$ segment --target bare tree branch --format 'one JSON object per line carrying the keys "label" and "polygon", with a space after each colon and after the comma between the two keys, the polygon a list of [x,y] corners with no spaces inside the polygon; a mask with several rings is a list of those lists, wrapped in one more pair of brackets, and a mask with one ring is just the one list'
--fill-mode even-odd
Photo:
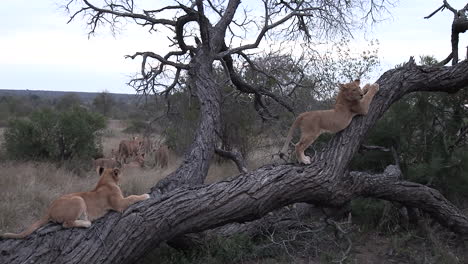
{"label": "bare tree branch", "polygon": [[[120,17],[124,17],[144,20],[152,24],[159,24],[166,25],[175,26],[175,21],[166,19],[158,19],[152,18],[152,17],[145,14],[137,14],[130,10],[126,10],[129,12],[122,12],[116,11],[111,9],[99,8],[93,5],[88,1],[87,0],[83,0],[84,3],[91,9],[95,11],[96,11],[99,16],[103,14],[109,14]],[[110,5],[108,6],[112,8],[114,6],[111,1]],[[77,12],[82,12],[83,9],[82,9]],[[76,13],[72,16],[73,18],[76,14]]]}
{"label": "bare tree branch", "polygon": [[430,18],[438,12],[442,10],[442,12],[445,7],[446,7],[444,3],[443,5],[427,16],[423,18],[425,19],[429,19]]}
{"label": "bare tree branch", "polygon": [[215,148],[215,153],[220,156],[231,160],[235,163],[240,173],[245,173],[248,171],[246,163],[244,158],[240,152],[236,151],[230,151],[224,150],[220,148]]}
{"label": "bare tree branch", "polygon": [[165,57],[170,57],[170,54],[169,54],[164,57],[163,57],[160,55],[153,52],[148,51],[146,52],[137,52],[133,55],[128,55],[124,57],[134,59],[138,56],[142,56],[145,61],[147,57],[153,58],[159,61],[163,64],[172,66],[176,68],[183,69],[189,69],[188,65],[180,63],[173,62],[168,60],[169,59]]}
{"label": "bare tree branch", "polygon": [[450,55],[445,59],[438,64],[440,65],[444,65],[452,59],[452,65],[455,65],[459,61],[458,52],[459,34],[468,31],[468,19],[466,13],[468,10],[468,4],[464,7],[458,11],[454,8],[445,0],[443,0],[443,5],[436,10],[428,16],[424,17],[427,19],[431,17],[436,13],[441,10],[445,8],[449,9],[454,15],[454,18],[452,23],[451,32],[451,42],[452,50]]}

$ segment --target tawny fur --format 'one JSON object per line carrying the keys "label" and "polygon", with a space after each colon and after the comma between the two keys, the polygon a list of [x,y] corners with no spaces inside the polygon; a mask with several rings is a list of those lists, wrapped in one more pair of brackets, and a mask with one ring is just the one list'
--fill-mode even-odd
{"label": "tawny fur", "polygon": [[159,166],[161,168],[166,168],[168,165],[169,154],[169,150],[167,146],[163,144],[161,144],[158,149],[155,150],[155,166]]}
{"label": "tawny fur", "polygon": [[129,158],[132,158],[138,156],[141,144],[141,143],[142,142],[135,137],[131,140],[123,140],[119,143],[119,147],[118,151],[119,157],[120,162],[125,163],[127,163]]}
{"label": "tawny fur", "polygon": [[139,201],[145,200],[149,198],[149,194],[137,195],[132,195],[124,198],[121,190],[118,184],[121,176],[120,170],[117,168],[112,169],[101,169],[101,176],[95,188],[88,192],[81,192],[64,195],[53,201],[47,211],[46,215],[22,232],[17,234],[11,233],[6,233],[1,236],[5,238],[24,238],[36,230],[50,221],[62,224],[64,228],[73,227],[83,227],[87,228],[91,226],[91,222],[105,215],[110,210],[122,212],[132,204]]}
{"label": "tawny fur", "polygon": [[138,152],[148,154],[151,152],[153,145],[153,144],[150,138],[148,137],[144,137],[139,144],[140,146],[140,151]]}
{"label": "tawny fur", "polygon": [[99,158],[94,160],[93,161],[93,166],[98,173],[100,167],[101,168],[121,168],[121,163],[114,158]]}
{"label": "tawny fur", "polygon": [[286,153],[294,132],[297,127],[301,132],[300,140],[295,146],[295,151],[298,161],[305,164],[311,164],[310,158],[303,153],[317,138],[321,134],[325,132],[332,133],[338,132],[346,128],[351,122],[353,117],[357,115],[366,115],[370,104],[373,98],[379,89],[379,84],[366,84],[361,90],[359,79],[350,83],[344,84],[340,84],[340,90],[338,94],[334,108],[329,110],[325,110],[305,112],[298,116],[292,125],[289,131],[284,145],[281,151],[282,154]]}
{"label": "tawny fur", "polygon": [[123,164],[123,168],[142,168],[144,167],[145,159],[145,153],[140,153],[142,154],[137,154],[134,159],[127,164]]}

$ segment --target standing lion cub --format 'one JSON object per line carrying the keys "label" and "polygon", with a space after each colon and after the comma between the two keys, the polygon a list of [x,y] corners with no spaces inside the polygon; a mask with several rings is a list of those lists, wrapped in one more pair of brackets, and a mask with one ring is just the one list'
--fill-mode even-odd
{"label": "standing lion cub", "polygon": [[107,211],[112,210],[122,212],[132,204],[136,202],[148,199],[150,197],[148,194],[138,195],[132,195],[124,198],[118,185],[120,178],[120,171],[118,168],[110,169],[99,168],[99,172],[101,176],[95,188],[88,192],[81,192],[64,195],[53,201],[44,217],[37,221],[24,231],[18,234],[10,233],[6,233],[1,237],[8,238],[23,238],[35,231],[37,229],[51,221],[62,224],[64,228],[73,227],[90,227],[92,221],[105,215]]}
{"label": "standing lion cub", "polygon": [[334,133],[338,132],[344,129],[348,126],[355,115],[366,115],[370,104],[374,96],[379,89],[379,85],[375,83],[371,85],[366,84],[361,91],[360,84],[360,79],[346,84],[339,84],[340,89],[333,109],[305,112],[299,115],[292,125],[289,131],[284,145],[281,151],[280,156],[286,153],[294,132],[298,126],[301,132],[300,140],[295,146],[296,156],[299,162],[306,164],[311,164],[310,158],[303,153],[316,139],[320,134],[325,132]]}

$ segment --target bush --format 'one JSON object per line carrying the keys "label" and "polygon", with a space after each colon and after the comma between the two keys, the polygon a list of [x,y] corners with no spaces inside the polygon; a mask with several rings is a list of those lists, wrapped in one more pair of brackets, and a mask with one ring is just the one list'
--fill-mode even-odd
{"label": "bush", "polygon": [[200,245],[184,251],[181,251],[164,245],[156,249],[145,256],[140,263],[160,263],[169,264],[173,263],[182,264],[189,263],[193,264],[240,263],[248,262],[246,260],[254,260],[262,257],[261,251],[265,251],[258,246],[254,243],[261,243],[243,234],[238,234],[228,238],[220,237],[214,237],[205,241]]}
{"label": "bush", "polygon": [[14,159],[37,160],[35,159],[55,160],[53,161],[87,158],[97,156],[102,148],[98,131],[105,128],[105,119],[101,115],[90,113],[85,108],[75,107],[74,108],[61,112],[54,111],[50,109],[43,109],[32,113],[29,118],[17,119],[10,120],[4,134],[4,144],[8,157]]}
{"label": "bush", "polygon": [[139,134],[144,133],[146,129],[148,126],[147,122],[146,122],[142,120],[132,120],[134,119],[130,120],[130,125],[124,130],[123,131],[124,133],[133,134]]}

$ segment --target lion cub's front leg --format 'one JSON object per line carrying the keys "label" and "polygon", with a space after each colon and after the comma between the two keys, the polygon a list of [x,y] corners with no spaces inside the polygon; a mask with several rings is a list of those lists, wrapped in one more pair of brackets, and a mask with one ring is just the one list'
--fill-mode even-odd
{"label": "lion cub's front leg", "polygon": [[131,195],[127,197],[124,198],[123,196],[115,197],[111,200],[111,206],[113,210],[121,212],[125,211],[129,206],[139,201],[142,201],[150,198],[149,194],[145,194],[141,195]]}
{"label": "lion cub's front leg", "polygon": [[367,84],[365,86],[363,89],[363,91],[365,94],[359,103],[359,105],[358,114],[365,115],[368,113],[369,107],[370,104],[373,98],[378,91],[379,89],[379,84],[375,83],[371,85]]}

